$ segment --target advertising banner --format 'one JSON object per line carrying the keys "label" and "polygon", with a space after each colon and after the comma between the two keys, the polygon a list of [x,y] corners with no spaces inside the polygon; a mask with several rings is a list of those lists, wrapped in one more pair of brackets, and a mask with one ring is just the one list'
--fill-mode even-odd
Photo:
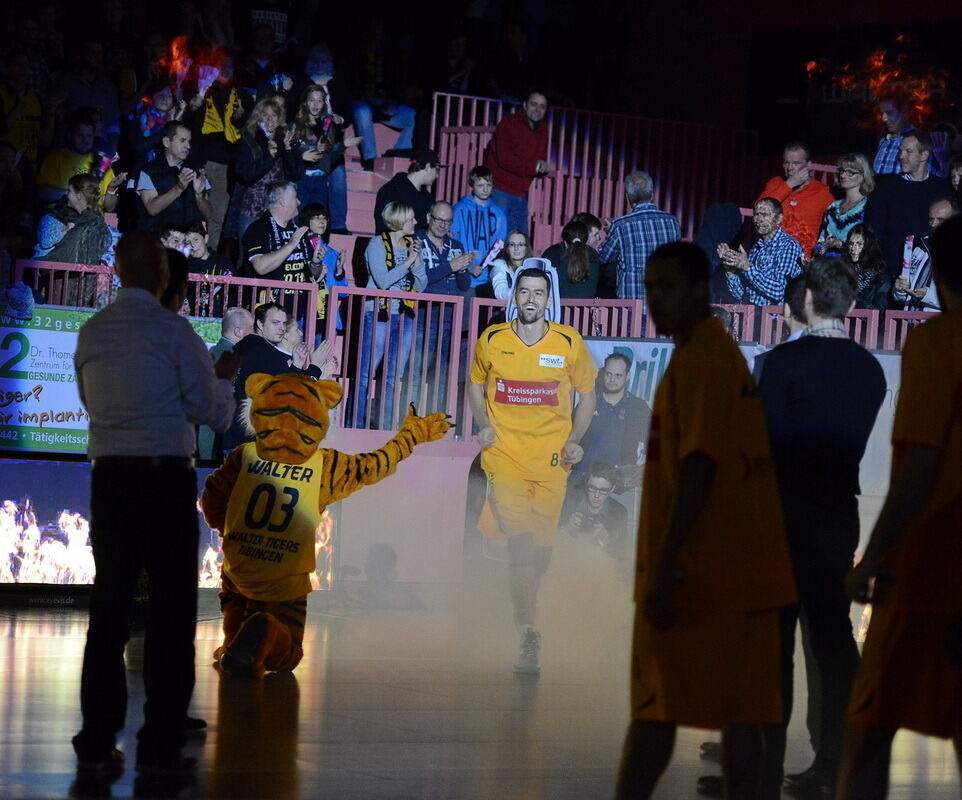
{"label": "advertising banner", "polygon": [[[884,496],[888,489],[891,455],[890,440],[900,385],[900,354],[872,352],[882,367],[887,384],[887,391],[868,442],[860,467],[861,494],[867,496]],[[613,352],[624,353],[632,362],[627,385],[628,391],[640,397],[652,407],[657,386],[666,370],[674,347],[670,340],[652,340],[605,338],[585,338],[586,344],[599,370],[603,365],[604,359]],[[748,361],[768,348],[755,344],[740,344],[740,349]]]}
{"label": "advertising banner", "polygon": [[[85,453],[87,445],[88,416],[79,398],[73,361],[79,329],[96,312],[51,306],[37,306],[32,319],[24,321],[0,315],[0,449],[30,452],[57,453]],[[210,347],[219,340],[220,321],[207,318],[190,319],[193,327]]]}

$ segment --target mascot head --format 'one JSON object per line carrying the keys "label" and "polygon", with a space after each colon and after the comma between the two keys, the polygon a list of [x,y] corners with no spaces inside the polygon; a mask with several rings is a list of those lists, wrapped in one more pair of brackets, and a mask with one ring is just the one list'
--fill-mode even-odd
{"label": "mascot head", "polygon": [[315,381],[303,375],[287,374],[274,376],[255,372],[245,382],[246,397],[242,417],[250,434],[254,436],[258,456],[263,459],[298,465],[308,460],[318,448],[329,428],[328,411],[340,401],[342,394],[340,385],[328,380]]}

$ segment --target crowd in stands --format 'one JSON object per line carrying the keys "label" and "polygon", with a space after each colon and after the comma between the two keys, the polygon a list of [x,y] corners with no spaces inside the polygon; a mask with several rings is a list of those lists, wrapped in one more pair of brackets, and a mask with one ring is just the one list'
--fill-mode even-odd
{"label": "crowd in stands", "polygon": [[[14,258],[63,258],[54,248],[57,229],[95,228],[95,233],[73,234],[63,247],[77,262],[110,264],[117,231],[139,229],[159,233],[166,224],[205,223],[211,251],[226,253],[237,267],[243,263],[243,233],[264,211],[268,187],[281,179],[296,182],[300,203],[326,206],[331,231],[347,230],[345,154],[355,153],[368,171],[379,155],[373,126],[382,122],[397,131],[396,141],[381,150],[408,158],[426,144],[433,91],[454,91],[497,96],[509,104],[521,104],[528,86],[544,82],[569,104],[591,95],[587,75],[570,80],[564,69],[545,69],[543,56],[561,48],[559,34],[593,22],[587,12],[537,25],[524,9],[427,3],[406,10],[376,3],[344,14],[286,0],[181,0],[173,5],[150,1],[132,6],[105,0],[80,8],[59,0],[44,0],[40,4],[8,3],[0,20],[0,201],[0,246],[6,266]],[[83,174],[99,180],[99,198],[82,208],[78,197],[67,197],[69,178]],[[103,234],[104,223],[114,229],[110,243]]]}
{"label": "crowd in stands", "polygon": [[[459,296],[505,299],[507,320],[517,313],[511,303],[514,276],[525,266],[548,272],[553,298],[545,319],[560,321],[560,298],[645,299],[645,263],[654,249],[683,237],[678,219],[655,204],[658,188],[651,174],[637,170],[622,177],[627,214],[604,221],[587,209],[566,221],[558,241],[539,255],[532,250],[528,193],[534,181],[555,171],[548,148],[549,90],[530,90],[537,75],[523,26],[509,20],[503,43],[511,57],[482,64],[471,53],[488,52],[500,26],[453,16],[428,28],[441,46],[419,51],[425,33],[393,36],[396,12],[362,14],[350,44],[320,32],[320,11],[279,0],[225,4],[216,0],[181,0],[175,8],[135,9],[101,0],[101,26],[73,25],[72,12],[57,0],[7,9],[0,106],[0,248],[7,273],[13,258],[110,265],[120,232],[147,231],[187,257],[190,271],[295,282],[315,281],[319,288],[318,322],[324,323],[328,292],[354,277],[329,237],[348,231],[347,164],[368,171],[378,156],[401,158],[409,166],[379,186],[358,285],[379,289]],[[857,275],[859,308],[938,310],[928,258],[928,234],[959,210],[962,140],[913,127],[908,101],[894,94],[877,103],[884,130],[875,154],[849,153],[838,159],[832,187],[816,179],[809,146],[794,140],[784,147],[783,172],[762,187],[747,223],[733,201],[708,208],[696,240],[713,263],[713,303],[782,305],[786,282],[803,272],[812,257],[831,253],[847,261]],[[463,196],[438,197],[434,189],[442,162],[426,138],[433,90],[490,93],[509,107],[479,163],[469,173]],[[369,300],[364,311],[363,336],[375,343],[361,354],[358,392],[363,395],[374,371],[383,370],[387,392],[407,363],[415,330],[450,354],[453,319],[418,320],[413,302]],[[190,289],[185,300],[190,313],[219,316],[225,312],[221,299]],[[378,154],[373,129],[379,121],[398,133],[391,147]],[[101,280],[94,295],[77,299],[79,304],[104,304],[111,294]],[[365,408],[352,411],[357,425],[367,424]],[[272,297],[286,308],[284,290]],[[316,347],[327,327],[319,323]]]}

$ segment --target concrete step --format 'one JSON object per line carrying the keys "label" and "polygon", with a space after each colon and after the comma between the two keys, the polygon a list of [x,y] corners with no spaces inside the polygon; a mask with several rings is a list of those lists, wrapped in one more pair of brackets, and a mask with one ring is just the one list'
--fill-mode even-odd
{"label": "concrete step", "polygon": [[[374,130],[377,156],[394,147],[399,137],[399,132],[381,123],[375,123]],[[344,131],[345,138],[349,138],[355,136],[353,126],[348,126]],[[350,148],[352,153],[359,150],[359,146],[355,148]]]}
{"label": "concrete step", "polygon": [[355,167],[347,163],[346,175],[347,187],[349,191],[372,191],[376,192],[385,181],[384,177],[376,174],[372,171],[366,171],[362,169],[358,160]]}
{"label": "concrete step", "polygon": [[399,173],[406,173],[411,162],[409,158],[376,158],[374,162],[374,174],[381,177],[384,181],[389,180]]}
{"label": "concrete step", "polygon": [[329,245],[334,249],[338,251],[345,251],[349,253],[353,251],[355,242],[358,237],[353,234],[348,235],[342,234],[332,234],[329,238]]}
{"label": "concrete step", "polygon": [[348,209],[360,209],[369,213],[373,213],[376,201],[377,191],[349,190],[347,194]]}
{"label": "concrete step", "polygon": [[373,235],[374,229],[374,222],[372,210],[368,210],[352,208],[349,203],[347,218],[348,229],[354,233],[365,235]]}

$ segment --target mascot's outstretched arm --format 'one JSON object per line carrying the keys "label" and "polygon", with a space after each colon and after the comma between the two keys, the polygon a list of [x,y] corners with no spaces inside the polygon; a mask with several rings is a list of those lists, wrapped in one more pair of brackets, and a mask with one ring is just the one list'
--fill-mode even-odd
{"label": "mascot's outstretched arm", "polygon": [[325,467],[322,495],[329,493],[328,503],[348,496],[362,487],[376,483],[394,473],[400,461],[410,456],[416,445],[441,439],[452,426],[445,414],[437,413],[424,417],[418,417],[412,404],[408,414],[396,436],[378,450],[368,453],[350,455],[334,450],[326,450]]}

